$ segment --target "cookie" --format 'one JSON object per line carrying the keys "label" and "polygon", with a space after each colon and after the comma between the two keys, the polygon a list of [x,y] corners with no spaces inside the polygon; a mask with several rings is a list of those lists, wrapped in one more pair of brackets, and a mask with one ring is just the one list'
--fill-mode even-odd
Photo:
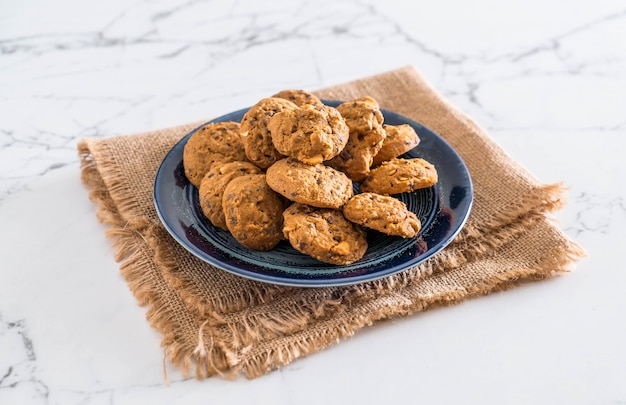
{"label": "cookie", "polygon": [[283,98],[266,98],[261,100],[253,106],[247,111],[242,119],[240,129],[241,139],[243,143],[246,156],[254,164],[263,169],[267,168],[276,161],[285,157],[277,151],[273,144],[271,135],[268,128],[268,124],[272,116],[277,113],[286,109],[296,109],[297,105]]}
{"label": "cookie", "polygon": [[393,197],[385,196],[373,193],[362,193],[356,195],[347,202],[343,208],[343,213],[346,219],[357,224],[373,229],[386,234],[410,238],[416,236],[421,228],[421,223],[414,213],[408,210],[405,203]]}
{"label": "cookie", "polygon": [[252,174],[238,177],[230,181],[223,192],[222,204],[228,229],[234,238],[244,246],[254,250],[265,251],[271,250],[282,240],[283,210],[284,206],[281,197],[268,187],[264,174]]}
{"label": "cookie", "polygon": [[353,195],[353,183],[345,174],[323,164],[309,165],[292,158],[287,158],[277,162],[267,169],[267,182],[272,189],[292,201],[310,205],[321,208],[341,208]]}
{"label": "cookie", "polygon": [[407,124],[400,125],[383,125],[386,135],[385,139],[383,141],[381,148],[373,158],[373,166],[378,166],[383,162],[400,156],[416,147],[419,143],[420,139],[414,128]]}
{"label": "cookie", "polygon": [[299,106],[302,106],[307,104],[320,106],[324,104],[319,98],[314,95],[303,90],[295,89],[290,89],[281,91],[273,95],[272,97],[280,98],[288,100]]}
{"label": "cookie", "polygon": [[196,131],[188,140],[184,147],[183,156],[183,163],[185,175],[194,187],[199,188],[204,175],[210,170],[212,165],[216,162],[246,161],[247,159],[239,133],[239,123],[235,122],[219,122],[205,125]]}
{"label": "cookie", "polygon": [[354,181],[360,181],[367,176],[373,163],[373,158],[379,151],[385,137],[385,132],[383,128],[383,117],[378,104],[373,98],[367,96],[339,105],[337,109],[344,119],[349,129],[349,139],[345,147],[339,155],[329,161],[329,165],[344,172]]}
{"label": "cookie", "polygon": [[384,195],[398,194],[432,186],[438,181],[438,177],[436,169],[432,164],[425,160],[420,158],[407,159],[396,158],[384,162],[379,166],[373,169],[367,177],[360,185],[360,192],[371,192]]}
{"label": "cookie", "polygon": [[274,115],[270,120],[268,126],[274,146],[279,153],[295,158],[307,164],[317,164],[330,159],[339,154],[343,149],[348,141],[349,131],[343,118],[335,108],[327,106],[304,105],[295,109],[285,110]]}
{"label": "cookie", "polygon": [[295,203],[286,209],[283,214],[284,220],[283,232],[284,236],[295,249],[320,261],[328,264],[341,265],[350,264],[362,258],[367,249],[366,233],[360,226],[346,220],[340,210],[315,208],[302,204]]}
{"label": "cookie", "polygon": [[203,213],[210,221],[214,226],[228,231],[222,205],[222,199],[224,191],[229,182],[237,177],[252,174],[262,174],[261,169],[249,162],[231,162],[224,164],[214,164],[211,169],[204,177],[199,188],[199,197],[200,207]]}

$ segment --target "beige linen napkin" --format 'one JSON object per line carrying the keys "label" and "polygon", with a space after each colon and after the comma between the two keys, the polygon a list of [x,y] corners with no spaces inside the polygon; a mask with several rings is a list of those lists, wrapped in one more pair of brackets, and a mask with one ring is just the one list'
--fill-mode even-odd
{"label": "beige linen napkin", "polygon": [[464,299],[509,288],[526,281],[543,279],[567,271],[567,266],[586,253],[568,238],[546,217],[547,213],[562,206],[562,186],[543,184],[512,159],[473,121],[445,100],[411,66],[315,92],[321,98],[344,100],[370,95],[379,101],[382,108],[397,112],[429,127],[448,141],[468,166],[475,187],[474,205],[466,226],[449,246],[431,259],[407,271],[382,279],[358,285],[320,288],[300,288],[272,285],[242,278],[213,267],[190,254],[169,235],[158,219],[152,197],[154,176],[164,156],[175,143],[199,123],[134,135],[102,139],[83,139],[78,146],[82,167],[82,179],[98,208],[98,218],[108,227],[107,234],[112,239],[123,276],[140,304],[147,307],[147,319],[163,336],[162,345],[168,358],[186,373],[194,369],[198,378],[216,375],[231,377],[241,373],[250,378],[257,377],[303,356],[340,342],[363,327],[391,317],[405,316],[434,306],[459,303]]}

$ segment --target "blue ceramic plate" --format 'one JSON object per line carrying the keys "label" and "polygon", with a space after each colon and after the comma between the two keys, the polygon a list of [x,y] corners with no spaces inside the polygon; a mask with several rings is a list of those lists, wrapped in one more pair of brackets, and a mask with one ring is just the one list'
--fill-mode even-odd
{"label": "blue ceramic plate", "polygon": [[[243,247],[227,232],[212,225],[203,215],[199,206],[198,190],[188,182],[184,174],[182,161],[184,145],[195,130],[188,134],[171,149],[164,159],[157,173],[154,186],[154,201],[160,219],[175,240],[197,257],[217,267],[238,275],[263,282],[302,287],[318,287],[344,285],[366,282],[394,274],[416,265],[431,257],[448,245],[461,229],[469,214],[473,199],[473,189],[471,179],[464,162],[448,143],[435,133],[418,123],[390,111],[382,110],[386,124],[392,125],[409,124],[415,129],[421,140],[420,144],[403,157],[421,157],[434,164],[438,172],[439,182],[433,187],[395,196],[405,203],[421,220],[423,228],[419,235],[410,239],[388,236],[368,229],[368,249],[363,258],[351,265],[341,266],[325,264],[295,250],[285,240],[270,252],[259,252]],[[240,121],[247,109],[242,109],[211,121]],[[325,101],[327,105],[337,106],[341,102]]]}

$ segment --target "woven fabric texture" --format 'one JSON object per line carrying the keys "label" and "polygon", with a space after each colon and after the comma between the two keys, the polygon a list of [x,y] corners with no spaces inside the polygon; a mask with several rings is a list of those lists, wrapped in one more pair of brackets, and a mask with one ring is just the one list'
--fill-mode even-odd
{"label": "woven fabric texture", "polygon": [[413,67],[407,67],[318,91],[316,95],[325,99],[348,100],[367,95],[374,97],[384,109],[391,110],[424,124],[446,139],[464,159],[473,180],[475,192],[472,212],[463,230],[446,249],[420,265],[390,277],[358,285],[320,288],[301,288],[272,285],[238,277],[207,264],[189,253],[170,236],[158,219],[152,197],[154,177],[161,161],[172,146],[199,123],[139,134],[101,139],[85,138],[78,145],[83,181],[98,209],[97,214],[114,246],[122,274],[139,303],[147,308],[147,319],[163,336],[162,345],[168,359],[186,373],[194,372],[199,379],[216,375],[230,378],[240,374],[252,379],[345,339],[360,329],[383,319],[409,315],[435,306],[459,303],[465,299],[507,289],[527,281],[544,279],[568,271],[570,265],[585,254],[583,249],[567,238],[549,218],[549,213],[561,207],[564,198],[562,185],[542,183],[509,156],[473,121],[438,94]]}

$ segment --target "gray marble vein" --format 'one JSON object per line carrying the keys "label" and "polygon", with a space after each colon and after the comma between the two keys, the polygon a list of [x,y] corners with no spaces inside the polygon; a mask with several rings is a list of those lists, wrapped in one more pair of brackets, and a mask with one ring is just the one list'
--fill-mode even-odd
{"label": "gray marble vein", "polygon": [[[426,2],[355,0],[236,1],[202,0],[78,2],[77,0],[5,2],[0,11],[0,238],[0,375],[0,404],[73,404],[184,403],[190,402],[304,404],[344,400],[357,381],[376,389],[351,394],[354,402],[402,402],[414,387],[431,394],[437,389],[452,404],[458,391],[480,403],[568,403],[626,403],[623,342],[626,330],[616,318],[624,313],[623,286],[626,282],[619,254],[626,236],[626,166],[623,159],[626,135],[626,8],[621,0],[569,2],[565,11],[562,3],[535,0],[500,3],[485,0]],[[196,381],[166,365],[170,386],[165,386],[159,337],[148,325],[116,271],[112,253],[81,183],[76,144],[83,137],[110,137],[204,120],[245,107],[279,90],[290,88],[316,89],[412,64],[459,110],[469,115],[515,158],[547,182],[565,181],[571,200],[558,217],[565,232],[593,252],[580,275],[531,294],[522,288],[510,306],[481,308],[488,299],[452,312],[387,326],[387,333],[366,332],[364,338],[331,352],[325,352],[253,382]],[[512,353],[485,348],[479,353],[441,351],[438,361],[414,366],[420,343],[409,354],[398,351],[406,335],[418,342],[451,339],[453,327],[469,322],[465,312],[477,308],[499,312],[501,323],[515,318],[536,341],[534,347],[518,333],[516,342],[526,356],[507,363]],[[485,316],[479,319],[481,331],[495,337],[508,332]],[[384,372],[387,354],[405,373],[396,380]],[[355,360],[374,345],[378,348],[369,368]],[[447,391],[436,374],[445,372],[458,389]],[[563,332],[544,336],[556,319],[562,322]],[[480,341],[479,331],[469,327],[458,333]],[[324,381],[333,388],[318,390],[309,380]],[[540,402],[522,394],[529,391],[546,394]],[[528,370],[543,370],[543,380],[529,378]],[[490,397],[493,393],[518,393],[518,397]],[[53,296],[50,285],[62,289],[62,297]],[[444,316],[460,317],[442,327]],[[126,337],[110,331],[129,330]],[[523,381],[528,390],[510,382]]]}

